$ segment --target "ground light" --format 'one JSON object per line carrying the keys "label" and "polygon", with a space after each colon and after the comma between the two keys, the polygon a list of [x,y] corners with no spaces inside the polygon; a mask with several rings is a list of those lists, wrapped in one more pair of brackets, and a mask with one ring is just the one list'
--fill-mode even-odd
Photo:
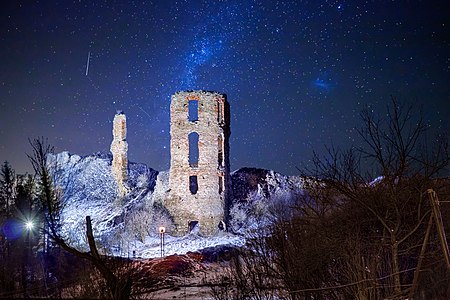
{"label": "ground light", "polygon": [[164,257],[164,241],[165,227],[161,226],[160,228],[159,226],[160,239],[161,253],[161,257]]}
{"label": "ground light", "polygon": [[27,221],[25,224],[26,229],[28,230],[32,230],[34,225],[33,226],[33,222],[31,221]]}

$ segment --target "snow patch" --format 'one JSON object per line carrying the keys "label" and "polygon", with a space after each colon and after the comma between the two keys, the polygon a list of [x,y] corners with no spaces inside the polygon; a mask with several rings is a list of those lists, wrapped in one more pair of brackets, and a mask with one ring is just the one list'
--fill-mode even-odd
{"label": "snow patch", "polygon": [[[240,236],[229,233],[222,232],[217,235],[210,237],[202,237],[195,234],[191,234],[181,237],[173,237],[166,234],[164,238],[164,256],[167,256],[175,254],[185,254],[189,252],[193,252],[207,248],[226,245],[229,246],[242,247],[245,243],[245,237]],[[114,255],[133,258],[150,258],[161,257],[161,238],[147,237],[144,243],[136,241],[121,245],[121,247],[115,247],[113,253]]]}

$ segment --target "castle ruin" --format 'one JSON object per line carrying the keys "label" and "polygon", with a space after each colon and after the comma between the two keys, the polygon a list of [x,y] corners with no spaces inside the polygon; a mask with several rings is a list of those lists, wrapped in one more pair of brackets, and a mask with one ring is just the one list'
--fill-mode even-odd
{"label": "castle ruin", "polygon": [[126,183],[128,175],[128,162],[127,155],[128,145],[126,139],[126,117],[124,113],[120,111],[118,111],[114,118],[113,123],[113,140],[111,144],[110,150],[113,156],[112,165],[112,172],[117,184],[119,194],[122,198],[127,192],[127,187]]}
{"label": "castle ruin", "polygon": [[166,207],[174,218],[175,228],[172,234],[181,236],[197,227],[201,235],[211,235],[224,228],[225,209],[230,190],[229,140],[230,132],[230,121],[229,106],[225,95],[213,92],[200,91],[184,92],[176,92],[172,97],[170,106],[171,162],[169,174],[169,195],[165,202]]}

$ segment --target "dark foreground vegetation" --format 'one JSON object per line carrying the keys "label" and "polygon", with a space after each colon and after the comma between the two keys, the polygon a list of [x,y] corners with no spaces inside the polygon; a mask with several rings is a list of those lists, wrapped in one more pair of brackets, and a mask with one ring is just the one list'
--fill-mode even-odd
{"label": "dark foreground vegetation", "polygon": [[427,126],[420,117],[415,118],[410,108],[401,107],[394,99],[384,118],[379,119],[369,111],[362,112],[363,125],[358,132],[365,143],[360,147],[347,150],[329,149],[327,157],[314,157],[314,166],[303,172],[306,192],[291,205],[272,206],[273,223],[263,231],[255,232],[248,242],[247,250],[232,261],[228,274],[217,278],[218,287],[213,289],[216,299],[450,299],[450,267],[446,233],[450,232],[450,192],[448,135],[427,140],[426,135]]}
{"label": "dark foreground vegetation", "polygon": [[[327,157],[314,156],[313,167],[299,170],[303,175],[305,192],[292,201],[274,201],[270,210],[270,222],[249,234],[246,246],[237,251],[218,252],[213,255],[197,254],[144,261],[133,260],[113,257],[94,240],[89,218],[86,219],[86,239],[90,248],[82,251],[62,236],[59,214],[63,208],[62,194],[53,185],[52,173],[46,162],[46,155],[52,151],[43,138],[30,141],[33,153],[29,156],[35,170],[35,176],[16,176],[8,163],[3,164],[1,171],[0,220],[2,227],[0,243],[0,298],[40,297],[45,298],[102,298],[115,299],[148,298],[159,289],[180,285],[186,277],[205,270],[201,265],[212,264],[221,269],[218,275],[205,275],[198,285],[207,286],[211,298],[218,299],[450,299],[450,267],[446,233],[450,232],[450,191],[448,134],[431,138],[427,136],[428,125],[409,108],[402,107],[394,100],[382,119],[368,111],[361,113],[363,123],[358,132],[363,142],[361,146],[343,150],[329,148]],[[34,227],[25,224],[33,219]]]}

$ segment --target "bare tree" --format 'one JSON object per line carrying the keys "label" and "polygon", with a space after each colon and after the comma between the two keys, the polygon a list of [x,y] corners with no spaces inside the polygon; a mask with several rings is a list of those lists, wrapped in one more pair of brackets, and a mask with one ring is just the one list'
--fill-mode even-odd
{"label": "bare tree", "polygon": [[[44,231],[57,246],[79,258],[87,260],[95,267],[105,280],[108,291],[107,298],[116,299],[129,299],[131,294],[132,278],[123,272],[119,272],[118,269],[113,269],[111,264],[107,257],[102,257],[99,253],[97,249],[92,231],[90,217],[86,215],[86,234],[90,251],[88,252],[83,252],[69,245],[61,234],[60,230],[61,228],[60,215],[63,205],[61,197],[55,191],[51,177],[50,170],[47,162],[47,158],[49,154],[53,153],[53,148],[42,138],[30,140],[33,151],[32,155],[28,155],[32,164],[39,182],[40,190],[40,199],[42,207],[44,211],[45,221]],[[122,271],[127,268],[121,267]]]}
{"label": "bare tree", "polygon": [[[426,140],[424,134],[427,128],[420,114],[415,115],[411,107],[402,106],[394,98],[387,110],[386,118],[378,118],[368,108],[360,114],[365,125],[358,131],[364,142],[364,146],[344,151],[330,150],[328,157],[315,157],[315,170],[309,174],[321,179],[327,187],[332,188],[345,197],[345,204],[366,212],[365,220],[372,220],[368,229],[374,230],[374,236],[378,241],[376,253],[384,259],[373,261],[372,272],[376,272],[378,276],[386,279],[377,282],[383,290],[383,297],[401,297],[406,295],[409,289],[420,245],[424,232],[424,224],[431,211],[430,204],[425,198],[426,190],[437,185],[433,179],[449,166],[448,141],[444,138],[435,143],[432,151],[423,145]],[[372,166],[372,171],[381,176],[377,182],[368,185],[368,179],[374,176],[364,172],[363,167]]]}
{"label": "bare tree", "polygon": [[[281,291],[286,291],[289,299],[403,299],[410,293],[419,257],[424,256],[423,261],[427,261],[427,267],[422,266],[422,277],[415,295],[418,299],[439,298],[449,298],[447,292],[450,279],[440,247],[437,235],[430,236],[430,252],[421,251],[431,210],[426,191],[432,187],[444,202],[448,200],[449,193],[439,176],[447,173],[449,159],[448,136],[434,141],[432,147],[428,146],[425,134],[427,127],[420,114],[415,116],[413,108],[400,105],[394,98],[384,118],[379,118],[368,109],[361,113],[363,125],[358,131],[364,142],[361,146],[342,151],[334,148],[329,148],[326,156],[315,155],[313,168],[303,171],[305,193],[299,196],[296,202],[279,210],[272,226],[268,227],[269,233],[250,241],[250,250],[244,254],[251,256],[258,266],[270,266],[271,273],[240,266],[232,266],[236,278],[245,278],[246,282],[256,274],[263,274],[270,282],[267,286],[274,286]],[[434,272],[441,275],[432,292],[426,290],[435,277]],[[253,241],[259,241],[260,247],[253,245]],[[253,290],[259,289],[259,285],[252,285]],[[286,217],[285,211],[293,213]],[[248,299],[257,299],[251,295]]]}

